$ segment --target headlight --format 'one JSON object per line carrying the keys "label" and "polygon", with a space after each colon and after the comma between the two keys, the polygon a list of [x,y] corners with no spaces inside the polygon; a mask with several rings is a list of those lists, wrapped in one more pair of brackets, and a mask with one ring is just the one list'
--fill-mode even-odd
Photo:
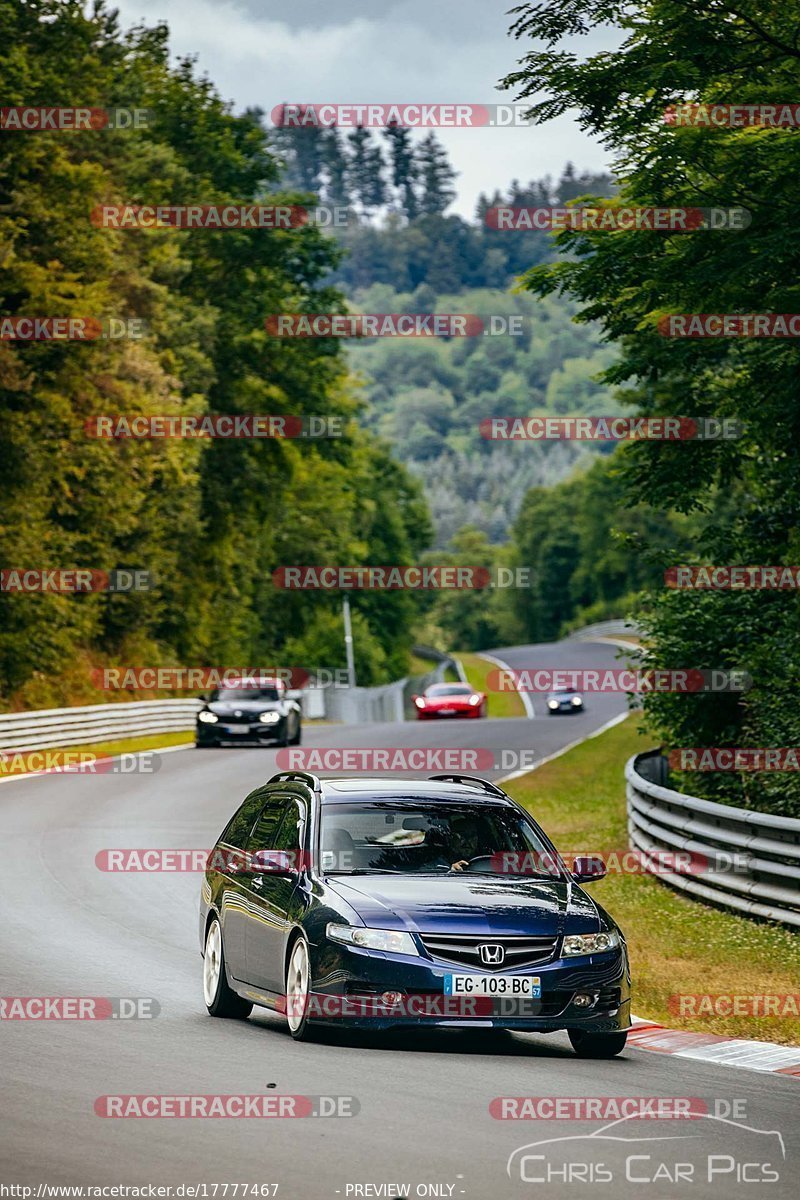
{"label": "headlight", "polygon": [[266,724],[273,724],[280,720],[280,714],[273,711],[260,713],[259,721]]}
{"label": "headlight", "polygon": [[208,711],[200,711],[198,714],[198,721],[205,723],[217,723],[218,719],[218,716],[212,712]]}
{"label": "headlight", "polygon": [[473,705],[477,705],[481,703],[481,696],[477,694],[473,694],[469,699],[469,703]]}
{"label": "headlight", "polygon": [[327,935],[330,940],[373,950],[412,955],[420,954],[410,933],[404,932],[334,924],[327,924]]}
{"label": "headlight", "polygon": [[581,698],[577,696],[573,696],[571,700],[572,705],[577,706],[581,706],[582,702]]}
{"label": "headlight", "polygon": [[616,948],[620,945],[620,938],[618,932],[614,931],[576,935],[569,935],[564,938],[563,951],[563,956],[585,955],[607,951]]}
{"label": "headlight", "polygon": [[414,702],[416,706],[420,708],[424,707],[426,702],[424,698],[417,696]]}
{"label": "headlight", "polygon": [[548,706],[551,710],[555,710],[559,708],[559,702],[555,700],[548,701]]}

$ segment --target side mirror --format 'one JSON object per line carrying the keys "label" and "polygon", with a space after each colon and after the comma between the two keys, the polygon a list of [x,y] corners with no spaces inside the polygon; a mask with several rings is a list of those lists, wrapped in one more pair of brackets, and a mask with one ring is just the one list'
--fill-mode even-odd
{"label": "side mirror", "polygon": [[607,873],[606,865],[602,858],[595,856],[579,856],[574,861],[571,874],[577,882],[591,882],[604,877]]}

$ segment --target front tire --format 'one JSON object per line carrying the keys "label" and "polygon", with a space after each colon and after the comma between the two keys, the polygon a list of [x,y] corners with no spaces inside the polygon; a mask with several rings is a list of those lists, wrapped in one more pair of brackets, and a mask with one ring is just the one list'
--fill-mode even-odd
{"label": "front tire", "polygon": [[299,719],[298,720],[297,727],[295,735],[292,739],[291,744],[295,746],[300,745],[302,741],[302,725]]}
{"label": "front tire", "polygon": [[624,1050],[627,1039],[627,1030],[613,1033],[594,1033],[581,1030],[569,1029],[568,1033],[569,1039],[576,1054],[580,1057],[598,1059],[608,1059],[616,1056]]}
{"label": "front tire", "polygon": [[215,917],[210,924],[206,938],[203,973],[203,983],[204,997],[208,1013],[212,1016],[222,1018],[245,1019],[252,1012],[253,1005],[236,994],[227,983],[221,928],[219,919]]}
{"label": "front tire", "polygon": [[294,1040],[308,1040],[310,1036],[309,1009],[309,1000],[311,989],[311,972],[308,945],[304,937],[300,935],[292,946],[287,965],[285,982],[286,1016],[289,1032]]}

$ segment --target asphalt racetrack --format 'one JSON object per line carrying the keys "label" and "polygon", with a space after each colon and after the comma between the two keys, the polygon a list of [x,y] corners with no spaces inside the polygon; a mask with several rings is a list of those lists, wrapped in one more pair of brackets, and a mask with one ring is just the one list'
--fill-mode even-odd
{"label": "asphalt racetrack", "polygon": [[[187,872],[143,874],[103,872],[94,863],[97,852],[112,847],[210,847],[243,795],[276,771],[276,751],[244,748],[166,753],[156,774],[52,775],[9,781],[0,786],[0,843],[4,852],[0,972],[2,996],[154,997],[161,1009],[155,1020],[0,1021],[0,1182],[37,1188],[41,1185],[207,1185],[197,1196],[234,1196],[233,1184],[277,1185],[280,1200],[403,1195],[485,1199],[541,1195],[668,1197],[796,1196],[798,1172],[797,1079],[630,1049],[615,1061],[583,1061],[574,1056],[565,1035],[514,1035],[452,1029],[400,1035],[326,1033],[315,1043],[293,1043],[280,1017],[258,1010],[245,1022],[212,1020],[204,1009],[196,925],[200,874]],[[305,747],[474,747],[533,752],[537,760],[604,725],[627,707],[624,695],[589,695],[582,715],[551,719],[537,696],[534,719],[305,728]],[[97,1116],[94,1101],[105,1094],[268,1094],[351,1097],[356,1115],[268,1119],[116,1119]],[[494,1097],[698,1097],[713,1115],[694,1121],[626,1120],[601,1134],[602,1121],[495,1120],[488,1110]],[[496,652],[514,666],[618,666],[613,645],[567,642]],[[509,773],[498,760],[495,778]]]}

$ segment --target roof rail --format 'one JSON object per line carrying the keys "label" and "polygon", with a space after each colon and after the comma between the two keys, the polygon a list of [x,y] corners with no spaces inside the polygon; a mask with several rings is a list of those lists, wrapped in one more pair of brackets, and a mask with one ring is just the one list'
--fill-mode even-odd
{"label": "roof rail", "polygon": [[304,771],[295,770],[278,772],[267,781],[270,784],[278,782],[288,782],[295,780],[304,783],[315,793],[321,793],[321,782],[318,776]]}
{"label": "roof rail", "polygon": [[482,778],[463,774],[438,774],[429,777],[430,781],[451,782],[469,785],[477,785],[485,791],[491,794],[506,797],[508,796],[503,790],[493,783]]}

